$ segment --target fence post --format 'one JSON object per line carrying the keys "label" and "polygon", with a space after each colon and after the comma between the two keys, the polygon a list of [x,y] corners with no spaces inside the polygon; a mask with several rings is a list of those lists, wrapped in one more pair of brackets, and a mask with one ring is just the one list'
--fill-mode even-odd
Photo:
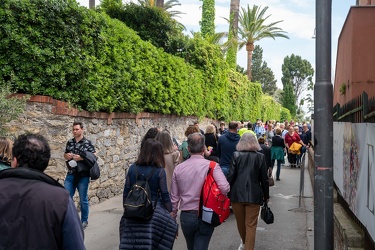
{"label": "fence post", "polygon": [[366,92],[364,92],[362,93],[363,105],[363,111],[362,122],[365,122],[365,118],[368,113],[368,96]]}

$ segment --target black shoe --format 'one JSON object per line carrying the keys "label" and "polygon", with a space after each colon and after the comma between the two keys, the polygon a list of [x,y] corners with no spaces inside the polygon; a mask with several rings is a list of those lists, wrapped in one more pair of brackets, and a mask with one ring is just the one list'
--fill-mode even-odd
{"label": "black shoe", "polygon": [[276,181],[280,181],[279,177],[278,179],[277,177]]}

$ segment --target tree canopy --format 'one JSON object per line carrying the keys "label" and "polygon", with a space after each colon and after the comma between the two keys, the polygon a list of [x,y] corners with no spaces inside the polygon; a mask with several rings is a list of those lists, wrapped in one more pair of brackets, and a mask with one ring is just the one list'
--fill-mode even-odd
{"label": "tree canopy", "polygon": [[252,65],[252,82],[258,82],[261,84],[263,93],[273,96],[273,95],[277,89],[276,82],[277,82],[274,75],[273,71],[267,66],[267,62],[263,61],[263,49],[258,45],[256,45],[254,51],[253,50]]}
{"label": "tree canopy", "polygon": [[293,93],[295,97],[295,105],[299,106],[301,98],[302,93],[307,90],[313,90],[313,83],[312,79],[314,74],[314,70],[311,65],[307,60],[301,58],[301,56],[296,55],[292,54],[289,58],[289,56],[285,57],[282,67],[282,73],[283,75],[281,79],[284,87],[284,92],[286,87],[289,83],[293,88]]}

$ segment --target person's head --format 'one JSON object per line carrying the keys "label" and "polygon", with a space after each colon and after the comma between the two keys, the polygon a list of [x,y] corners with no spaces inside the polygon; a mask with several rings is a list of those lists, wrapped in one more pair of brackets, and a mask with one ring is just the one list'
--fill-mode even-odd
{"label": "person's head", "polygon": [[259,145],[260,144],[264,144],[265,140],[264,137],[259,137],[258,140]]}
{"label": "person's head", "polygon": [[154,139],[147,139],[143,144],[143,145],[140,150],[136,163],[138,165],[147,166],[151,166],[164,167],[165,165],[163,149],[162,144],[158,141]]}
{"label": "person's head", "polygon": [[294,132],[294,127],[290,125],[288,128],[288,130],[289,134],[293,134]]}
{"label": "person's head", "polygon": [[191,134],[200,132],[199,128],[193,125],[191,126],[189,126],[185,131],[185,136],[187,137]]}
{"label": "person's head", "polygon": [[304,129],[302,130],[306,132],[307,130],[308,132],[308,125],[306,123],[302,125],[304,126],[302,128]]}
{"label": "person's head", "polygon": [[12,162],[12,167],[26,167],[38,170],[43,171],[47,168],[51,155],[51,151],[48,143],[46,139],[42,135],[36,134],[23,134],[18,137],[15,141],[13,146],[12,153],[13,157]]}
{"label": "person's head", "polygon": [[198,127],[199,129],[199,123],[200,122],[196,121],[194,122],[194,126]]}
{"label": "person's head", "polygon": [[295,126],[293,127],[295,132],[298,133],[299,131],[299,127],[297,126]]}
{"label": "person's head", "polygon": [[284,123],[280,123],[279,127],[280,127],[281,130],[284,130],[285,128],[285,124]]}
{"label": "person's head", "polygon": [[225,122],[221,121],[223,122],[220,122],[220,128],[223,129],[225,128]]}
{"label": "person's head", "polygon": [[0,137],[0,161],[2,161],[8,164],[10,164],[10,163],[12,159],[12,152],[13,142],[8,138],[4,137]]}
{"label": "person's head", "polygon": [[274,124],[270,123],[268,125],[268,129],[270,132],[273,128],[273,125]]}
{"label": "person's head", "polygon": [[236,134],[238,127],[239,126],[237,121],[232,121],[230,122],[228,127],[231,132],[235,132]]}
{"label": "person's head", "polygon": [[141,144],[141,148],[142,146],[147,139],[155,139],[159,132],[159,129],[155,127],[151,128],[146,132],[146,133],[142,139]]}
{"label": "person's head", "polygon": [[156,140],[160,142],[161,143],[163,148],[163,152],[166,154],[171,153],[174,151],[174,145],[171,137],[169,132],[166,130],[162,130],[164,131],[159,132],[156,137]]}
{"label": "person's head", "polygon": [[216,131],[216,129],[214,125],[209,124],[208,126],[207,124],[206,131],[207,134],[215,133]]}
{"label": "person's head", "polygon": [[256,125],[257,126],[262,126],[262,121],[261,120],[257,120]]}
{"label": "person's head", "polygon": [[254,125],[250,122],[247,123],[247,128],[250,130],[252,130],[253,126]]}
{"label": "person's head", "polygon": [[282,134],[282,130],[279,128],[277,128],[275,129],[276,135],[281,135]]}
{"label": "person's head", "polygon": [[82,122],[78,121],[74,121],[76,122],[73,122],[73,134],[74,138],[82,138],[83,136],[84,127]]}
{"label": "person's head", "polygon": [[205,146],[205,136],[198,132],[196,133],[190,134],[188,137],[187,144],[188,142],[188,149],[191,154],[201,154],[204,152]]}
{"label": "person's head", "polygon": [[236,147],[236,150],[239,151],[256,151],[261,150],[261,148],[256,137],[253,133],[244,133],[238,143]]}

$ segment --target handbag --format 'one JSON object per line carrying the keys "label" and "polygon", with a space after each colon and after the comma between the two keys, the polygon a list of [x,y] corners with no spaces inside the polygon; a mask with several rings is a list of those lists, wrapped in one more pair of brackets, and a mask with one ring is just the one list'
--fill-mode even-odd
{"label": "handbag", "polygon": [[275,182],[274,184],[274,179],[272,175],[272,170],[269,170],[268,177],[269,186],[274,186]]}
{"label": "handbag", "polygon": [[100,171],[99,166],[96,160],[93,166],[90,170],[90,176],[91,180],[97,180],[100,176]]}
{"label": "handbag", "polygon": [[272,224],[274,221],[274,216],[271,210],[268,206],[267,203],[264,203],[261,209],[261,219],[267,224]]}

